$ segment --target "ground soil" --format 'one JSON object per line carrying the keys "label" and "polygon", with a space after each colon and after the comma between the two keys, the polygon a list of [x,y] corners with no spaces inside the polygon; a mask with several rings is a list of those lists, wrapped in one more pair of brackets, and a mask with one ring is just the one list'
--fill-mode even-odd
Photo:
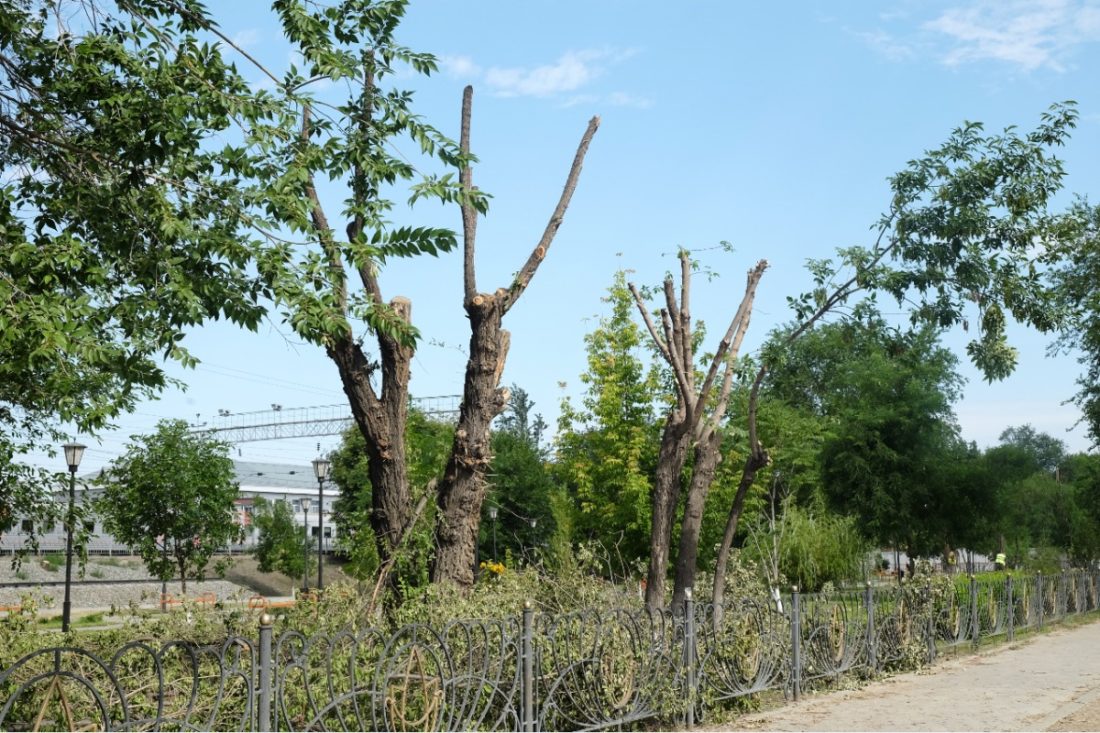
{"label": "ground soil", "polygon": [[[233,565],[225,572],[225,579],[265,596],[292,596],[301,583],[301,578],[292,579],[278,572],[263,573],[259,571],[254,557],[246,556],[233,556]],[[326,557],[324,567],[324,581],[326,586],[340,582],[347,582],[351,580],[342,570],[342,565]],[[312,558],[310,580],[312,585],[316,583],[316,559]]]}
{"label": "ground soil", "polygon": [[965,654],[944,658],[929,669],[882,679],[857,690],[815,693],[773,710],[742,716],[727,726],[710,730],[841,731],[1100,731],[1100,620],[1089,623],[1062,627],[1009,644],[1001,644],[975,654]]}

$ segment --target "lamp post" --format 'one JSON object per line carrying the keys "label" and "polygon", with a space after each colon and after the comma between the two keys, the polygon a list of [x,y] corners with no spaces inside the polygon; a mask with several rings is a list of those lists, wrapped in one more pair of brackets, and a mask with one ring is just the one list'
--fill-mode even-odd
{"label": "lamp post", "polygon": [[68,514],[66,522],[66,570],[62,620],[62,630],[65,634],[70,630],[71,614],[71,585],[72,553],[76,474],[86,446],[78,443],[68,443],[63,446],[66,460],[70,474],[68,505]]}
{"label": "lamp post", "polygon": [[315,475],[318,481],[318,589],[323,589],[323,571],[322,567],[323,537],[323,511],[324,507],[323,498],[323,483],[327,477],[330,466],[330,461],[324,458],[320,457],[313,460],[312,463]]}
{"label": "lamp post", "polygon": [[493,560],[497,561],[497,549],[496,532],[497,526],[498,508],[495,506],[490,506],[489,511],[489,516],[492,521],[493,541]]}
{"label": "lamp post", "polygon": [[302,498],[300,501],[304,513],[303,522],[303,534],[304,538],[303,545],[303,556],[304,560],[303,569],[303,581],[301,590],[302,594],[308,593],[308,544],[309,532],[308,513],[311,503],[310,498]]}

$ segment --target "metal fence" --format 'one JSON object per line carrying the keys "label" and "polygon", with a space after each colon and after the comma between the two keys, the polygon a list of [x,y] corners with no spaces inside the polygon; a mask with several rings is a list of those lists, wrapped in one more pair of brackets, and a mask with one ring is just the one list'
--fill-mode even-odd
{"label": "metal fence", "polygon": [[307,636],[295,631],[276,633],[271,616],[260,617],[257,638],[232,637],[217,645],[131,641],[107,657],[74,647],[46,648],[27,655],[0,674],[0,729],[7,730],[417,730],[600,730],[653,720],[693,726],[725,701],[771,690],[797,698],[805,688],[831,684],[848,675],[869,677],[890,669],[926,665],[941,651],[1015,633],[1097,609],[1099,576],[1091,571],[1058,575],[916,584],[822,594],[790,593],[782,612],[769,602],[741,598],[718,608],[689,599],[678,613],[634,610],[591,611],[554,615],[527,608],[511,619],[406,626],[392,633],[378,629]]}

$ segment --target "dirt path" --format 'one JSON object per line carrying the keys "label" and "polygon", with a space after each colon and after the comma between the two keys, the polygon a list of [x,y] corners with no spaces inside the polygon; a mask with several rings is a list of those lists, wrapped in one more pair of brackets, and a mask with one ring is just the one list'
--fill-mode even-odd
{"label": "dirt path", "polygon": [[1009,645],[1003,644],[978,654],[950,657],[927,670],[888,678],[859,690],[819,693],[771,711],[744,716],[722,730],[841,731],[1100,731],[1100,622],[1055,630]]}

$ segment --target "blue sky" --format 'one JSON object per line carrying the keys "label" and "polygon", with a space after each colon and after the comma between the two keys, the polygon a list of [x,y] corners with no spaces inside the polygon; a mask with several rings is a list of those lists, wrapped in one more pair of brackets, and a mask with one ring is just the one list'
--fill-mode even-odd
{"label": "blue sky", "polygon": [[[585,361],[582,339],[602,310],[600,299],[618,268],[631,268],[638,283],[656,283],[673,265],[677,247],[706,250],[727,239],[735,252],[700,251],[700,257],[723,277],[696,283],[694,312],[716,332],[723,330],[739,299],[744,273],[758,258],[769,259],[745,348],[753,350],[770,327],[789,318],[784,299],[809,287],[804,260],[829,256],[838,246],[869,243],[870,228],[889,201],[886,178],[965,120],[982,120],[991,131],[1012,124],[1028,129],[1053,101],[1076,99],[1081,123],[1063,154],[1069,172],[1067,192],[1100,192],[1100,104],[1095,71],[1100,65],[1100,2],[1088,0],[901,2],[679,3],[616,0],[424,1],[413,3],[398,35],[404,44],[439,56],[441,72],[427,80],[409,77],[419,112],[443,131],[456,137],[461,88],[474,84],[473,149],[480,159],[474,182],[493,196],[489,216],[479,224],[479,289],[488,291],[507,284],[541,234],[589,116],[603,118],[566,221],[531,287],[505,321],[513,340],[504,380],[527,389],[552,425],[564,394],[576,396]],[[149,431],[159,416],[209,422],[221,410],[237,412],[343,402],[336,370],[315,347],[301,343],[275,317],[255,335],[217,324],[189,335],[190,350],[205,363],[195,371],[173,371],[190,385],[119,419],[119,430],[91,443],[84,467],[96,468],[117,455],[130,434]],[[1005,427],[1028,422],[1083,451],[1089,443],[1081,427],[1067,434],[1079,412],[1061,403],[1073,394],[1078,368],[1073,356],[1045,359],[1046,338],[1016,329],[1022,360],[1015,376],[989,386],[967,365],[965,398],[955,407],[966,439],[988,447]],[[461,262],[457,252],[434,261],[418,260],[387,267],[381,279],[385,295],[408,295],[425,340],[413,365],[412,393],[419,396],[460,393],[468,332],[461,306]],[[276,70],[286,66],[291,54],[264,2],[212,3],[225,31]],[[335,438],[239,444],[242,459],[304,462],[335,445]],[[415,221],[460,228],[458,211],[429,205],[415,212]],[[962,354],[963,334],[951,334],[946,343]],[[338,211],[340,192],[330,190],[327,204]]]}

